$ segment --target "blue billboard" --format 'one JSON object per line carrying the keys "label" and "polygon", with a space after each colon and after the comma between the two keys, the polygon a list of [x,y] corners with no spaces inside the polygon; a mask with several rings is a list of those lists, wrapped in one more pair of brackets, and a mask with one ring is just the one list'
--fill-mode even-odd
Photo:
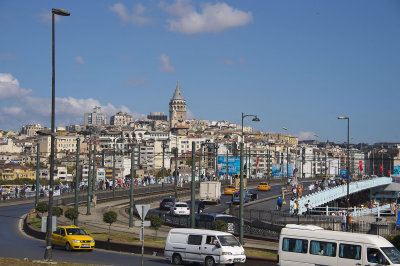
{"label": "blue billboard", "polygon": [[399,165],[395,165],[394,167],[392,176],[400,177],[400,166]]}
{"label": "blue billboard", "polygon": [[[240,174],[240,156],[228,156],[228,173],[229,175]],[[218,156],[218,173],[219,175],[223,175],[226,174],[226,156]]]}
{"label": "blue billboard", "polygon": [[[285,164],[272,164],[272,176],[277,177],[286,177],[287,175],[287,165]],[[295,171],[294,173],[295,168],[293,164],[289,164],[288,167],[289,172],[289,176],[291,176],[295,174]]]}

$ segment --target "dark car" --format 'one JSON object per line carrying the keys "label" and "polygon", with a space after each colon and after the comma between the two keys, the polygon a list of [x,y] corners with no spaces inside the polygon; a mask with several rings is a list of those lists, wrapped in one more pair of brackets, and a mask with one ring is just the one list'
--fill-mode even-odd
{"label": "dark car", "polygon": [[166,197],[168,198],[163,198],[163,199],[160,203],[160,210],[170,210],[170,209],[174,204],[176,200],[174,197]]}
{"label": "dark car", "polygon": [[195,216],[195,219],[196,227],[210,229],[211,227],[211,223],[217,220],[221,220],[227,223],[228,231],[228,232],[233,233],[235,228],[234,227],[235,218],[233,216],[225,214],[211,213],[200,213]]}

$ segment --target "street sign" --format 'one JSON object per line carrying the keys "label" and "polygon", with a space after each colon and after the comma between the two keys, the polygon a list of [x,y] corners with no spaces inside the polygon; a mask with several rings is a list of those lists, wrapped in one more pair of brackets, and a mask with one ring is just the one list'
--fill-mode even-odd
{"label": "street sign", "polygon": [[136,205],[136,208],[141,219],[144,220],[145,216],[146,218],[147,212],[148,212],[150,208],[150,204],[145,204],[147,205]]}
{"label": "street sign", "polygon": [[[134,221],[134,226],[140,227],[141,225],[142,227],[142,221]],[[143,226],[150,226],[151,224],[151,222],[149,221],[143,221]]]}

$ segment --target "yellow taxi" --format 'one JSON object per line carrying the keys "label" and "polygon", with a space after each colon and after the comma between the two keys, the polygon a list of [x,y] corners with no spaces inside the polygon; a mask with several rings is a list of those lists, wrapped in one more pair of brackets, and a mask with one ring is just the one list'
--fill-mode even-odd
{"label": "yellow taxi", "polygon": [[63,226],[57,227],[56,231],[52,232],[52,236],[51,241],[52,246],[60,246],[65,247],[66,251],[77,250],[93,250],[95,246],[95,242],[93,238],[87,233],[82,229],[73,225],[69,226]]}
{"label": "yellow taxi", "polygon": [[230,185],[228,186],[224,189],[224,194],[227,195],[231,195],[236,191],[237,191],[235,187],[236,186]]}
{"label": "yellow taxi", "polygon": [[257,189],[260,191],[267,191],[271,189],[271,186],[266,182],[262,182],[258,185]]}

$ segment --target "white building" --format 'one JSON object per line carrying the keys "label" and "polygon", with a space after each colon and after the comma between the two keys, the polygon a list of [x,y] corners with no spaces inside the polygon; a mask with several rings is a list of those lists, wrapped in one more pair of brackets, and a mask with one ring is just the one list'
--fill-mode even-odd
{"label": "white building", "polygon": [[101,125],[106,124],[106,114],[102,113],[101,112],[101,107],[96,107],[98,106],[94,107],[92,112],[90,113],[85,113],[84,116],[84,121],[85,125]]}

